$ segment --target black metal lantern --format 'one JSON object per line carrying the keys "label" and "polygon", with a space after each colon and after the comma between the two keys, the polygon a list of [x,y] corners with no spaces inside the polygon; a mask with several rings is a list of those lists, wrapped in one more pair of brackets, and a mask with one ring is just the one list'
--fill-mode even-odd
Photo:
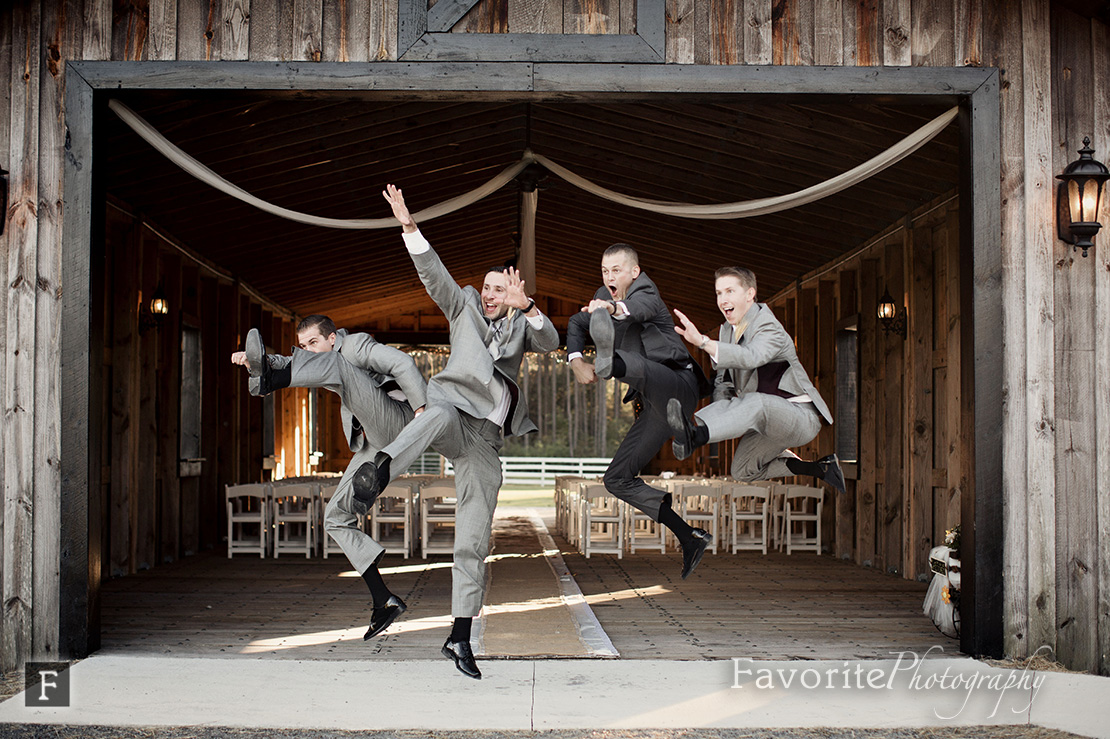
{"label": "black metal lantern", "polygon": [[1088,249],[1094,246],[1093,239],[1101,227],[1098,218],[1101,200],[1106,181],[1110,179],[1110,170],[1102,163],[1094,159],[1089,137],[1084,137],[1084,147],[1078,151],[1080,158],[1067,166],[1063,174],[1056,176],[1062,182],[1058,185],[1057,200],[1057,222],[1059,238],[1077,248],[1082,248],[1084,257],[1088,256]]}
{"label": "black metal lantern", "polygon": [[900,309],[895,305],[888,289],[885,289],[877,310],[877,315],[884,332],[894,333],[906,339],[906,311],[904,307]]}
{"label": "black metal lantern", "polygon": [[169,312],[169,308],[168,299],[162,286],[159,284],[150,300],[145,306],[147,310],[142,311],[140,317],[140,332],[144,333],[150,329],[155,328],[160,328]]}

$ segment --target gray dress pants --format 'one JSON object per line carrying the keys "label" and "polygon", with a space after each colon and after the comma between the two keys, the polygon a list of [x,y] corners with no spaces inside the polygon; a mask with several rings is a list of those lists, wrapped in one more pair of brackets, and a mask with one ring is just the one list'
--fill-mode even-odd
{"label": "gray dress pants", "polygon": [[413,412],[408,403],[396,400],[376,385],[367,372],[356,367],[335,351],[319,353],[295,350],[291,361],[291,387],[324,388],[339,394],[342,404],[360,421],[366,441],[349,463],[325,511],[324,520],[325,531],[338,543],[356,571],[362,574],[377,561],[385,549],[359,527],[353,504],[352,474],[364,463],[373,460],[378,451],[396,437],[413,417]]}
{"label": "gray dress pants", "polygon": [[457,500],[452,578],[452,615],[457,618],[476,617],[481,609],[485,587],[486,565],[493,518],[502,477],[499,453],[502,443],[502,429],[488,420],[475,418],[461,411],[453,405],[429,401],[424,412],[405,427],[396,438],[381,450],[391,457],[390,468],[394,476],[408,467],[427,448],[433,445],[454,464]]}
{"label": "gray dress pants", "polygon": [[750,482],[794,475],[786,465],[784,453],[787,449],[807,444],[817,436],[821,425],[821,418],[812,403],[795,403],[778,396],[753,392],[734,398],[716,401],[697,412],[694,416],[706,425],[712,442],[730,439],[739,439],[733,458],[731,473],[737,481]]}

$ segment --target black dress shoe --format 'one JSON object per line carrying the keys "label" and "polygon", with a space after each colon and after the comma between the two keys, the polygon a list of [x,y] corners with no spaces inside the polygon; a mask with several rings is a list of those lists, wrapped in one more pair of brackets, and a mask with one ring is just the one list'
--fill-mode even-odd
{"label": "black dress shoe", "polygon": [[481,679],[482,675],[476,664],[469,641],[453,641],[448,637],[441,650],[443,655],[453,660],[458,670],[469,677],[476,679]]}
{"label": "black dress shoe", "polygon": [[608,379],[612,376],[614,346],[615,340],[615,330],[612,319],[607,311],[599,309],[590,314],[590,333],[596,348],[595,373],[599,378]]}
{"label": "black dress shoe", "polygon": [[366,515],[381,492],[384,486],[381,485],[378,467],[373,461],[367,461],[358,468],[352,477],[353,505],[357,513]]}
{"label": "black dress shoe", "polygon": [[401,613],[405,612],[407,608],[404,602],[395,595],[391,595],[383,605],[373,609],[369,627],[364,636],[364,640],[368,640],[385,630]]}
{"label": "black dress shoe", "polygon": [[686,579],[699,564],[708,546],[712,543],[713,537],[705,529],[695,528],[692,533],[693,540],[688,544],[683,544],[683,562],[682,579]]}
{"label": "black dress shoe", "polygon": [[821,479],[832,486],[841,493],[846,493],[846,486],[843,472],[836,454],[832,454],[818,460],[817,463],[820,466],[822,473]]}
{"label": "black dress shoe", "polygon": [[265,347],[258,330],[253,328],[249,330],[245,340],[245,352],[248,365],[248,369],[250,377],[260,377],[263,373],[263,369],[266,364],[266,356]]}
{"label": "black dress shoe", "polygon": [[694,424],[683,412],[680,401],[676,398],[671,398],[667,404],[667,421],[674,435],[672,446],[675,457],[680,460],[686,459],[692,452],[693,448],[692,441],[695,433]]}

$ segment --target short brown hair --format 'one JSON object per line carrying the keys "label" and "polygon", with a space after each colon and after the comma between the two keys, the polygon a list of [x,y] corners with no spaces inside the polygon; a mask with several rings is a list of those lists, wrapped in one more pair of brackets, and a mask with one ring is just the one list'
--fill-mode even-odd
{"label": "short brown hair", "polygon": [[745,288],[757,289],[757,282],[755,274],[750,269],[734,266],[726,266],[716,270],[714,278],[716,280],[726,276],[736,277]]}
{"label": "short brown hair", "polygon": [[298,335],[316,328],[321,335],[325,338],[336,332],[336,328],[335,324],[330,317],[320,314],[313,314],[302,319],[298,325],[296,331]]}
{"label": "short brown hair", "polygon": [[603,259],[619,255],[625,255],[631,266],[639,266],[638,254],[634,248],[628,244],[624,243],[615,243],[606,248],[602,256]]}

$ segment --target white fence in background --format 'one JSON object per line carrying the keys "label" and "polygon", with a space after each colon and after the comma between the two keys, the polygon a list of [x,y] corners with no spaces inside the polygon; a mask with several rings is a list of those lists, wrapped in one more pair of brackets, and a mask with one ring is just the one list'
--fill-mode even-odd
{"label": "white fence in background", "polygon": [[[524,483],[553,486],[556,476],[571,475],[585,477],[600,477],[611,462],[611,458],[575,457],[501,457],[503,479],[505,483]],[[454,475],[454,470],[449,461],[435,453],[426,453],[407,470],[411,474],[435,474]]]}

